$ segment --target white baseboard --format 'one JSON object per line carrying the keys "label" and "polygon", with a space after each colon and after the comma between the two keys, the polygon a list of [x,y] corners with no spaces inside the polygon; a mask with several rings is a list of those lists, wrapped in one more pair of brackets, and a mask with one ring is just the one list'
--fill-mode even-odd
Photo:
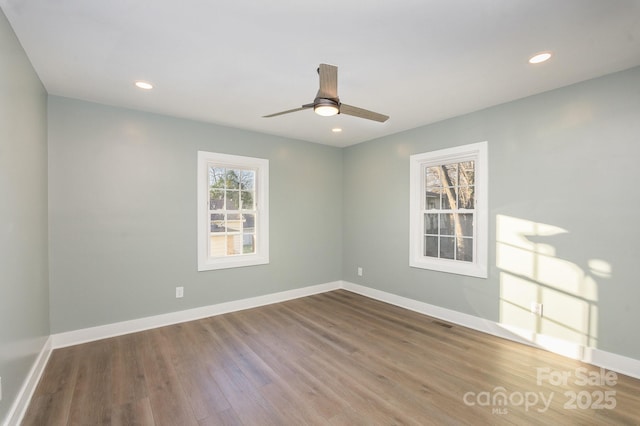
{"label": "white baseboard", "polygon": [[341,288],[364,296],[463,326],[492,335],[543,349],[596,366],[601,367],[636,378],[640,379],[640,360],[627,357],[595,348],[588,347],[554,337],[523,330],[493,321],[400,296],[350,282],[343,281]]}
{"label": "white baseboard", "polygon": [[53,341],[53,348],[59,348],[117,336],[160,327],[199,319],[231,312],[243,310],[285,301],[338,289],[342,287],[342,281],[332,282],[260,296],[196,308],[148,317],[77,330],[60,333],[52,335]]}
{"label": "white baseboard", "polygon": [[46,366],[52,350],[52,338],[49,336],[40,352],[22,385],[6,417],[4,426],[17,425],[21,423],[30,402]]}

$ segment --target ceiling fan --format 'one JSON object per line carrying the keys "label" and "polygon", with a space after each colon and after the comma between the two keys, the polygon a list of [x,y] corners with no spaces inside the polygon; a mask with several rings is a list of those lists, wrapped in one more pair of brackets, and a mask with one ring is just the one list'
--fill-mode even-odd
{"label": "ceiling fan", "polygon": [[344,114],[380,122],[385,122],[389,117],[386,115],[378,113],[361,108],[341,103],[337,93],[337,67],[332,65],[324,64],[320,64],[318,69],[319,79],[319,89],[313,103],[303,105],[299,108],[283,111],[268,115],[262,117],[266,118],[273,117],[303,110],[313,108],[316,113],[323,116],[331,116],[337,114]]}

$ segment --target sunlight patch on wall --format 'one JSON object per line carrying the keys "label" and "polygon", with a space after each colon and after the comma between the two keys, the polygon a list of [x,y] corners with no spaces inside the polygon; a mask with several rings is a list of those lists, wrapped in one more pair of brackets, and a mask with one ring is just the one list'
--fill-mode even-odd
{"label": "sunlight patch on wall", "polygon": [[[553,239],[562,234],[568,234],[567,230],[556,226],[503,215],[497,215],[496,232],[496,265],[500,270],[500,324],[524,338],[558,352],[566,352],[567,343],[575,348],[597,347],[597,321],[598,283],[595,278],[609,278],[612,274],[611,263],[601,259],[590,259],[584,262],[589,266],[585,270],[572,261],[559,257]],[[543,304],[542,317],[532,312],[532,304]],[[577,352],[568,356],[580,356]],[[548,347],[553,344],[559,347]]]}
{"label": "sunlight patch on wall", "polygon": [[601,259],[589,259],[588,263],[591,273],[599,277],[606,278],[610,278],[612,275],[612,268],[609,262],[605,261]]}

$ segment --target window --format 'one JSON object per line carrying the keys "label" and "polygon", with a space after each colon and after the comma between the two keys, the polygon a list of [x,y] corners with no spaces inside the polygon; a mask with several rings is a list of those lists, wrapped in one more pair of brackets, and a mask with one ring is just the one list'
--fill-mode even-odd
{"label": "window", "polygon": [[198,151],[198,197],[198,271],[256,265],[269,263],[268,242],[268,160],[255,158]]}
{"label": "window", "polygon": [[410,156],[410,266],[414,267],[487,278],[488,221],[487,200],[487,141],[463,146],[414,155]]}

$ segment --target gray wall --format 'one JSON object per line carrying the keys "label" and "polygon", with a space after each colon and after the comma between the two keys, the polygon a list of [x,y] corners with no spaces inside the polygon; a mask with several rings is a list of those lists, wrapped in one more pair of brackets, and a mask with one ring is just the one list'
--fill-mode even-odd
{"label": "gray wall", "polygon": [[0,362],[0,376],[2,380],[2,400],[0,404],[0,424],[6,416],[23,382],[49,334],[47,191],[46,93],[3,13],[0,11]]}
{"label": "gray wall", "polygon": [[[336,148],[207,124],[51,96],[49,100],[49,165],[51,241],[51,329],[56,333],[261,295],[339,280],[342,262],[342,151]],[[212,271],[197,272],[196,239],[196,162],[198,149],[270,159],[270,265]],[[185,298],[175,299],[175,286],[185,286]]]}
{"label": "gray wall", "polygon": [[[640,360],[640,343],[637,333],[640,322],[638,272],[640,230],[635,222],[640,206],[637,160],[640,155],[640,68],[636,68],[351,147],[344,152],[343,279],[432,304],[635,358]],[[489,144],[489,201],[490,217],[489,278],[485,280],[412,268],[408,266],[409,180],[409,155],[427,151],[486,140]],[[543,319],[537,319],[528,312],[530,299],[542,301],[546,307]],[[363,277],[356,276],[357,265],[365,268]]]}

